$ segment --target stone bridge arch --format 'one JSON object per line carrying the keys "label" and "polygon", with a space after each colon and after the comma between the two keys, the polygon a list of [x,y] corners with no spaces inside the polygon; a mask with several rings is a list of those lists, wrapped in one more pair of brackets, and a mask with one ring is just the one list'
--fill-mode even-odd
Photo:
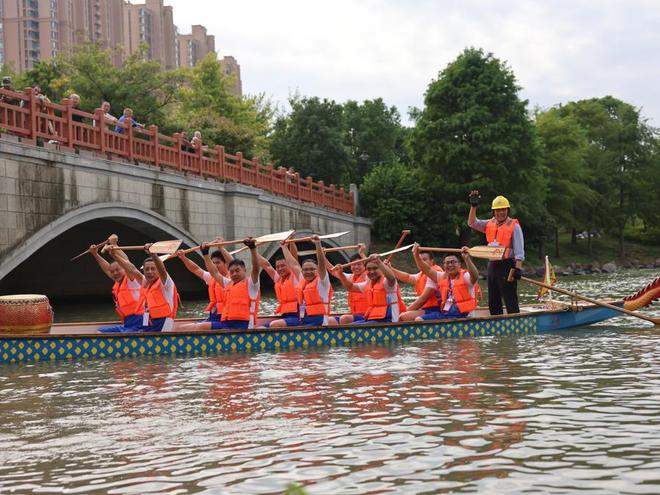
{"label": "stone bridge arch", "polygon": [[[142,244],[149,241],[168,239],[181,239],[184,245],[192,246],[198,244],[192,235],[157,212],[126,203],[114,202],[89,204],[69,211],[25,238],[3,258],[0,264],[0,293],[7,293],[8,288],[15,293],[26,292],[59,293],[64,297],[76,297],[91,293],[99,294],[99,283],[107,290],[108,281],[89,255],[69,264],[69,259],[85,249],[90,243],[99,242],[113,232],[119,233],[122,244]],[[199,283],[190,284],[190,274],[182,273],[176,277],[182,280],[182,290],[189,285],[191,290],[200,290]],[[143,252],[130,253],[134,262],[143,259]],[[62,282],[72,286],[63,291]],[[179,272],[179,263],[171,264]]]}

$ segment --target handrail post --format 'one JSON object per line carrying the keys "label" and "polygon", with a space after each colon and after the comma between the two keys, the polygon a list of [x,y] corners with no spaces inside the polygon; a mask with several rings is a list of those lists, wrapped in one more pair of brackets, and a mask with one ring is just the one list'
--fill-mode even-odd
{"label": "handrail post", "polygon": [[[321,203],[317,202],[320,206],[324,206],[326,194],[324,181],[319,179],[318,183],[320,195],[320,202]],[[315,195],[310,196],[313,198],[314,196]]]}
{"label": "handrail post", "polygon": [[221,166],[220,172],[223,179],[223,180],[227,180],[228,177],[226,164],[225,149],[223,145],[220,145],[217,147],[218,151],[218,159],[220,163],[220,168]]}
{"label": "handrail post", "polygon": [[[66,128],[66,132],[61,132],[64,130],[60,128],[60,132],[65,136],[66,142],[62,144],[68,147],[74,147],[74,139],[73,116],[73,102],[67,98],[63,98],[60,103],[61,105],[65,106],[65,112],[63,116],[66,116],[62,124]],[[57,133],[57,127],[55,127],[56,135]]]}
{"label": "handrail post", "polygon": [[177,170],[182,171],[182,162],[183,158],[182,147],[182,137],[181,133],[176,132],[173,136],[175,140],[175,148],[176,166]]}
{"label": "handrail post", "polygon": [[239,169],[239,183],[244,183],[243,176],[243,155],[240,151],[236,153],[237,160],[237,164]]}
{"label": "handrail post", "polygon": [[200,141],[199,146],[195,151],[196,153],[196,160],[198,164],[197,170],[199,175],[201,176],[203,175],[202,170],[203,162],[202,158],[203,154],[203,146],[201,142]]}
{"label": "handrail post", "polygon": [[99,148],[99,153],[105,153],[105,137],[107,130],[106,128],[105,115],[101,108],[97,108],[94,112],[94,118],[95,126],[98,138]]}
{"label": "handrail post", "polygon": [[273,168],[273,164],[269,162],[267,165],[267,168],[268,174],[270,178],[270,188],[273,193],[275,189],[274,184],[275,180],[275,176]]}
{"label": "handrail post", "polygon": [[149,126],[150,131],[153,133],[152,138],[154,152],[154,156],[153,160],[156,167],[160,167],[159,152],[159,141],[158,126],[153,124]]}
{"label": "handrail post", "polygon": [[337,209],[336,206],[336,188],[335,184],[331,184],[329,187],[331,196],[331,204],[332,208]]}
{"label": "handrail post", "polygon": [[37,110],[37,98],[35,97],[33,88],[29,87],[30,88],[26,88],[25,93],[29,95],[30,123],[30,139],[36,142],[37,136],[38,131],[37,130],[38,123]]}
{"label": "handrail post", "polygon": [[216,178],[224,178],[224,170],[223,166],[224,158],[223,147],[217,144],[215,147],[216,154],[217,168]]}
{"label": "handrail post", "polygon": [[132,117],[130,121],[126,120],[125,119],[124,123],[127,127],[125,131],[127,138],[127,155],[128,159],[132,161],[134,156],[133,143],[133,132]]}
{"label": "handrail post", "polygon": [[254,185],[255,187],[259,187],[259,179],[260,173],[259,169],[260,165],[258,157],[253,157],[252,160],[253,165],[253,169],[255,176],[255,181]]}

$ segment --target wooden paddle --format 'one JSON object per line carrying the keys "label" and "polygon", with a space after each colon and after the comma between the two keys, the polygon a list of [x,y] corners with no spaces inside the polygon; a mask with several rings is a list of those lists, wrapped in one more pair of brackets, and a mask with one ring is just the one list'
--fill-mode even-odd
{"label": "wooden paddle", "polygon": [[[319,236],[319,239],[323,240],[326,239],[338,238],[347,234],[351,231],[338,232],[340,233],[328,234]],[[288,243],[309,242],[313,241],[312,240],[312,236],[305,237],[294,239],[288,239],[284,242]]]}
{"label": "wooden paddle", "polygon": [[[262,243],[280,241],[287,239],[287,238],[296,231],[290,230],[273,234],[269,234],[255,238],[255,242]],[[216,247],[232,245],[237,244],[242,244],[245,239],[237,239],[239,240],[223,241],[216,241],[208,243],[209,247]]]}
{"label": "wooden paddle", "polygon": [[[411,231],[409,230],[403,230],[399,239],[395,246],[395,250],[399,248],[402,244],[405,238],[409,235]],[[395,253],[393,251],[392,255],[391,253],[385,262],[386,263],[390,263]]]}
{"label": "wooden paddle", "polygon": [[[493,261],[503,260],[506,253],[506,248],[494,246],[476,246],[468,249],[468,251],[471,257],[483,259],[487,259]],[[448,253],[461,253],[462,250],[458,248],[447,248],[425,247],[420,247],[419,251],[443,252]]]}
{"label": "wooden paddle", "polygon": [[[283,241],[295,235],[296,230],[291,230],[289,235],[284,238],[280,236],[286,232],[276,234],[272,234],[258,238],[256,240],[256,245],[259,246],[270,242]],[[241,252],[243,252],[249,249],[247,246],[242,246],[242,247],[228,253],[232,255],[232,256]],[[278,236],[275,238],[270,238],[273,236]]]}
{"label": "wooden paddle", "polygon": [[[407,250],[412,248],[413,244],[411,244],[406,246],[395,249],[382,253],[378,253],[378,256],[381,257],[387,256],[393,254]],[[359,263],[365,263],[368,258],[360,258],[362,259],[355,260],[351,262],[340,265],[342,269],[346,268]]]}
{"label": "wooden paddle", "polygon": [[[587,297],[571,291],[553,286],[525,277],[521,277],[520,280],[541,287],[579,299],[603,307],[613,310],[651,322],[656,326],[660,326],[660,319],[649,317],[645,315],[616,306],[611,304]],[[512,282],[514,278],[515,269],[511,269],[507,278],[508,282]]]}
{"label": "wooden paddle", "polygon": [[[172,254],[176,252],[181,244],[183,240],[169,240],[165,241],[160,241],[153,243],[149,249],[149,253],[160,254]],[[109,249],[119,249],[125,251],[135,251],[144,250],[144,244],[139,246],[110,246]]]}
{"label": "wooden paddle", "polygon": [[[344,246],[329,248],[323,248],[324,253],[344,251],[345,250],[356,250],[360,248],[360,245],[353,245],[349,246]],[[316,254],[316,250],[309,250],[307,251],[303,251],[298,253],[299,256],[311,255]]]}
{"label": "wooden paddle", "polygon": [[[295,233],[295,230],[286,231],[272,234],[269,234],[255,238],[257,244],[261,243],[278,241],[283,240]],[[239,239],[241,240],[210,242],[209,247],[218,246],[222,246],[242,243],[244,239]],[[197,245],[182,251],[183,254],[187,254],[200,249],[201,245]],[[245,245],[244,248],[231,252],[232,255],[247,248]],[[171,257],[166,259],[171,259]]]}
{"label": "wooden paddle", "polygon": [[[69,260],[72,261],[73,261],[91,252],[89,248],[88,249],[74,257]],[[106,240],[96,245],[97,248],[101,248],[107,244],[108,242],[108,240]]]}

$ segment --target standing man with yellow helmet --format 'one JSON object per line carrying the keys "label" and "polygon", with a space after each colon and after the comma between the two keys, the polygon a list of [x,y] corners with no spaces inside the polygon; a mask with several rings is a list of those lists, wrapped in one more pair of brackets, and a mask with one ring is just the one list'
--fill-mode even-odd
{"label": "standing man with yellow helmet", "polygon": [[[503,314],[502,298],[509,314],[520,312],[517,294],[517,281],[521,276],[521,271],[524,260],[524,239],[521,227],[518,220],[509,217],[510,203],[504,196],[497,196],[493,201],[491,207],[494,216],[488,220],[477,219],[476,211],[481,199],[479,192],[475,190],[469,194],[470,209],[468,219],[468,224],[472,229],[486,234],[486,238],[489,246],[501,246],[507,248],[505,258],[500,261],[490,261],[488,265],[488,302],[491,315],[498,315]],[[514,267],[514,279],[511,283],[507,281],[509,272]]]}

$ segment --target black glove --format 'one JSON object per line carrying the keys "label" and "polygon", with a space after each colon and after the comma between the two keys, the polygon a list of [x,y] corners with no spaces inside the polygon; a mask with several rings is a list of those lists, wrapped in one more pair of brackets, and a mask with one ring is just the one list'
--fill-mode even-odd
{"label": "black glove", "polygon": [[251,238],[248,238],[244,240],[244,244],[251,250],[256,248],[256,243],[255,239]]}
{"label": "black glove", "polygon": [[481,199],[481,195],[476,191],[474,191],[469,194],[469,202],[471,206],[476,207],[480,204]]}
{"label": "black glove", "polygon": [[516,280],[520,280],[522,275],[522,270],[519,268],[514,268],[513,278]]}
{"label": "black glove", "polygon": [[206,247],[200,247],[201,254],[205,256],[208,255],[209,251],[209,247],[208,246]]}

